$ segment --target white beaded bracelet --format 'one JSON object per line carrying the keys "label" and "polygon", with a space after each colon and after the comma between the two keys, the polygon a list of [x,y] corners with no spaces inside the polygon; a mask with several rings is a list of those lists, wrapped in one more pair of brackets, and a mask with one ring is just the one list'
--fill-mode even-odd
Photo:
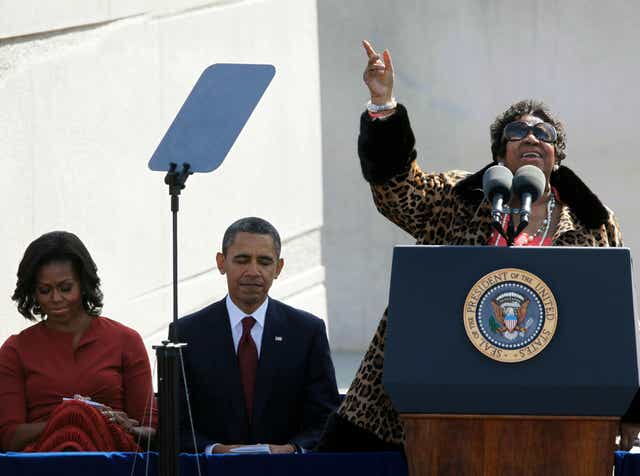
{"label": "white beaded bracelet", "polygon": [[396,99],[392,96],[391,100],[383,104],[373,104],[370,99],[366,104],[367,111],[374,113],[391,110],[397,108],[397,103]]}

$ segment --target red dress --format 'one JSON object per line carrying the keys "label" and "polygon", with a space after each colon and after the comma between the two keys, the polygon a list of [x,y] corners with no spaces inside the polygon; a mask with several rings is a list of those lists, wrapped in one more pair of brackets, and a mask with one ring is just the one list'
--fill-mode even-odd
{"label": "red dress", "polygon": [[156,426],[157,417],[155,411],[149,422],[149,407],[152,396],[152,378],[148,357],[140,335],[135,331],[106,317],[96,317],[81,337],[75,350],[72,346],[73,334],[49,329],[41,322],[30,327],[18,334],[10,336],[0,349],[0,448],[7,448],[18,424],[47,420],[52,412],[61,404],[63,398],[79,394],[117,410],[125,411],[129,417],[137,420],[144,426]]}

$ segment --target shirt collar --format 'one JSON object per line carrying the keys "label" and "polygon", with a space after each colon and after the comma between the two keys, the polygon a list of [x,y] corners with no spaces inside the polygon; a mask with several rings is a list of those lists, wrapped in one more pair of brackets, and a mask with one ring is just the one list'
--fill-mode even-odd
{"label": "shirt collar", "polygon": [[253,317],[260,326],[264,328],[264,323],[269,300],[268,296],[261,305],[252,314],[248,314],[241,310],[232,300],[228,294],[225,300],[230,322],[231,328],[233,328],[240,323],[243,318],[249,315]]}

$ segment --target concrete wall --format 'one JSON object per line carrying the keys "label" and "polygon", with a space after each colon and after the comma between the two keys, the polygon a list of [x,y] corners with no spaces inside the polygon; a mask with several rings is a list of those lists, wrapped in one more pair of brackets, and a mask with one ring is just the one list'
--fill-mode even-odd
{"label": "concrete wall", "polygon": [[327,272],[328,308],[333,349],[364,349],[387,302],[391,252],[393,243],[413,243],[412,239],[376,212],[360,172],[356,151],[359,116],[369,95],[361,77],[367,60],[359,42],[368,38],[381,52],[386,46],[392,52],[396,73],[396,98],[407,105],[416,137],[420,164],[427,170],[437,171],[458,168],[474,171],[491,160],[488,128],[493,119],[515,101],[529,97],[544,99],[566,123],[568,134],[567,164],[617,213],[627,245],[635,252],[640,246],[640,226],[638,218],[640,163],[636,157],[640,144],[636,118],[640,99],[636,82],[640,74],[636,50],[640,40],[638,24],[640,5],[625,1],[538,1],[518,3],[494,0],[439,1],[320,0],[318,6],[322,109],[324,218],[323,250]]}
{"label": "concrete wall", "polygon": [[311,0],[182,1],[0,1],[0,185],[4,198],[0,203],[2,249],[0,260],[0,341],[27,325],[9,298],[15,286],[15,272],[26,245],[42,233],[56,229],[72,230],[85,242],[98,265],[105,296],[104,314],[140,330],[148,346],[163,339],[171,314],[171,222],[168,193],[163,174],[147,170],[149,158],[203,69],[210,64],[224,62],[275,64],[277,74],[224,163],[215,173],[192,176],[182,197],[179,218],[180,256],[180,314],[189,312],[225,295],[225,281],[216,271],[214,258],[226,226],[241,216],[258,215],[272,221],[281,232],[286,265],[280,279],[275,282],[272,294],[326,318],[326,306],[320,235],[322,224],[321,142],[316,3]]}

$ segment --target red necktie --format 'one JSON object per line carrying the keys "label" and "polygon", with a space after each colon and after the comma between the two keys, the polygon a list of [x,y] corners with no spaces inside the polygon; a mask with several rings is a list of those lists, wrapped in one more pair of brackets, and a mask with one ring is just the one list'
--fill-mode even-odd
{"label": "red necktie", "polygon": [[243,332],[238,345],[238,360],[245,400],[246,409],[248,421],[251,422],[253,406],[256,373],[258,362],[258,354],[256,345],[251,335],[251,330],[256,321],[254,318],[249,316],[242,319]]}

